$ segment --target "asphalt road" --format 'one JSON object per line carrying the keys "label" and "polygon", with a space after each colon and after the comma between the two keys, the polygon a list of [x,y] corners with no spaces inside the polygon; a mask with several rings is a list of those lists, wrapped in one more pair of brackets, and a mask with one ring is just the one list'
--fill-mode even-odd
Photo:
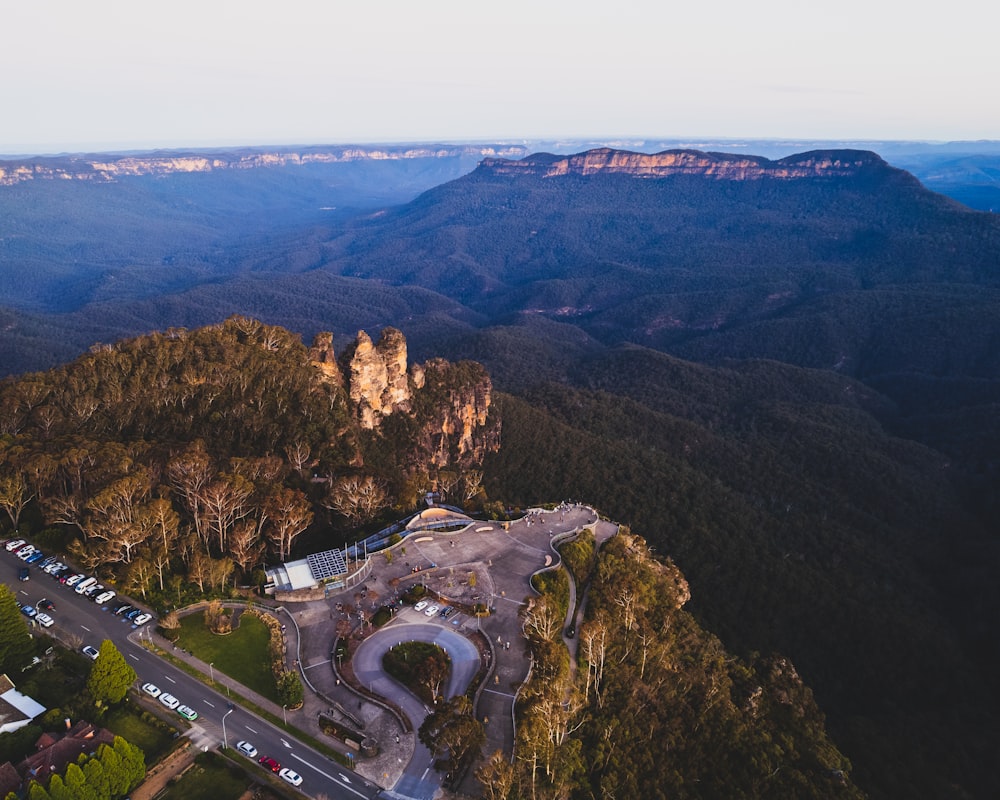
{"label": "asphalt road", "polygon": [[[447,687],[442,691],[447,699],[465,691],[478,671],[480,664],[479,652],[469,639],[437,622],[418,622],[401,624],[397,622],[390,627],[372,634],[359,647],[351,660],[356,677],[372,691],[397,703],[409,718],[419,724],[432,710],[413,694],[382,671],[382,658],[385,652],[400,643],[416,641],[436,644],[448,653],[452,666]],[[434,759],[429,750],[417,740],[413,755],[393,789],[394,795],[421,800],[431,800],[440,787],[441,776],[432,770]],[[420,613],[406,608],[400,614],[424,616]]]}
{"label": "asphalt road", "polygon": [[[353,800],[378,797],[379,787],[314,750],[283,731],[231,701],[224,693],[219,693],[142,647],[137,641],[144,630],[113,614],[107,609],[130,599],[117,597],[102,607],[54,580],[39,569],[31,567],[31,578],[23,583],[17,579],[18,570],[25,565],[12,554],[0,549],[0,579],[13,590],[20,603],[34,604],[45,597],[55,604],[55,610],[49,613],[55,620],[52,630],[58,627],[63,632],[80,636],[83,644],[98,648],[105,638],[110,639],[129,661],[138,675],[136,689],[149,681],[198,712],[199,716],[186,733],[196,747],[207,750],[227,741],[232,748],[238,740],[249,740],[259,750],[259,756],[269,756],[304,777],[299,791],[314,798],[321,794],[333,800]],[[262,768],[248,762],[248,771]]]}

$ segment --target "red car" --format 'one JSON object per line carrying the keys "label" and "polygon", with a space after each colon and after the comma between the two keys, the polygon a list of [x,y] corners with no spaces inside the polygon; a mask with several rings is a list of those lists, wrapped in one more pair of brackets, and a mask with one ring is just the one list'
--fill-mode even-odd
{"label": "red car", "polygon": [[259,764],[264,767],[275,773],[280,772],[281,766],[275,759],[265,756],[264,756],[259,759]]}

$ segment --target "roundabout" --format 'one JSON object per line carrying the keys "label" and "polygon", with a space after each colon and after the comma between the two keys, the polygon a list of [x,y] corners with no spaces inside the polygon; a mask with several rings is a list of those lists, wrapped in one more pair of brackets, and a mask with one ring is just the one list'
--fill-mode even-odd
{"label": "roundabout", "polygon": [[[383,655],[401,643],[417,641],[436,645],[444,650],[449,657],[451,666],[447,684],[442,693],[446,699],[465,692],[476,675],[481,665],[479,651],[472,641],[460,633],[432,622],[409,622],[399,621],[372,634],[361,643],[351,659],[356,680],[374,694],[393,701],[409,719],[414,729],[418,729],[426,717],[432,710],[411,692],[384,672],[382,665]],[[440,779],[433,770],[433,757],[429,751],[417,738],[413,754],[394,787],[396,795],[412,798],[432,798],[440,785]]]}

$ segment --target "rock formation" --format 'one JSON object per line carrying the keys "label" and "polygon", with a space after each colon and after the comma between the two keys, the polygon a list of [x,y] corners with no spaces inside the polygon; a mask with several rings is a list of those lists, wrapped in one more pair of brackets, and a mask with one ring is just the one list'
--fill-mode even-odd
{"label": "rock formation", "polygon": [[409,411],[411,395],[407,372],[407,347],[405,338],[401,332],[394,328],[384,328],[377,344],[373,344],[367,333],[359,331],[355,344],[345,355],[350,399],[355,406],[361,426],[366,429],[377,427],[381,418],[398,411]]}
{"label": "rock formation", "polygon": [[517,157],[525,153],[523,146],[454,145],[450,146],[388,146],[375,148],[354,146],[320,147],[291,150],[283,149],[263,150],[252,148],[196,152],[160,152],[136,155],[103,153],[98,155],[43,156],[17,160],[0,160],[0,186],[35,180],[69,180],[101,183],[112,182],[125,177],[148,175],[160,176],[178,173],[199,173],[363,161],[386,161],[431,158],[449,158],[469,153],[485,156]]}
{"label": "rock formation", "polygon": [[399,461],[420,469],[479,464],[486,454],[499,446],[499,419],[491,418],[492,384],[484,368],[473,362],[454,364],[442,359],[433,359],[422,365],[409,365],[406,338],[398,329],[384,328],[376,344],[365,331],[358,332],[356,340],[335,359],[332,333],[318,333],[308,351],[311,361],[326,382],[345,388],[355,421],[362,430],[377,430],[386,418],[394,414],[406,414],[414,421],[414,439],[408,446],[413,449]]}
{"label": "rock formation", "polygon": [[888,167],[878,155],[868,151],[854,150],[813,151],[774,161],[761,157],[705,152],[694,150],[669,150],[654,154],[637,153],[606,148],[598,148],[569,156],[538,154],[514,161],[503,158],[487,158],[480,162],[480,170],[494,175],[532,175],[542,177],[552,177],[569,175],[624,174],[639,178],[659,178],[677,175],[695,175],[727,180],[749,180],[765,178],[791,179],[854,175],[864,168],[875,166]]}

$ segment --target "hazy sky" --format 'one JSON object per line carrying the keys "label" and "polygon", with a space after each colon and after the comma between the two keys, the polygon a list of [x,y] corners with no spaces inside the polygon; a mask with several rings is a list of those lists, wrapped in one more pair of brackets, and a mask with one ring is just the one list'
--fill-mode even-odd
{"label": "hazy sky", "polygon": [[0,21],[0,154],[124,147],[600,137],[755,137],[830,139],[1000,139],[1000,61],[996,57],[996,30],[985,20],[982,0],[953,0],[946,4],[900,4],[886,0],[851,0],[822,6],[795,0],[748,0],[680,5],[665,2],[532,0],[484,3],[473,0],[271,0],[6,0]]}

